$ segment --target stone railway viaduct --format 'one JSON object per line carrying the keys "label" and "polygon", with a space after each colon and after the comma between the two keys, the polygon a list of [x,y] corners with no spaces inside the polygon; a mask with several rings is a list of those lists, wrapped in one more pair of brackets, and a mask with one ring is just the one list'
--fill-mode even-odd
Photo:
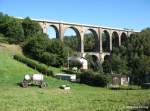
{"label": "stone railway viaduct", "polygon": [[[133,32],[133,30],[127,29],[116,28],[106,27],[92,25],[88,25],[75,23],[62,22],[56,21],[40,20],[36,19],[32,19],[40,24],[43,30],[43,32],[48,34],[48,29],[49,27],[53,27],[55,30],[56,34],[56,38],[57,38],[63,41],[64,37],[64,33],[66,29],[70,28],[74,30],[76,33],[77,37],[81,38],[80,39],[80,44],[78,44],[80,48],[80,53],[79,51],[80,56],[84,57],[87,54],[91,55],[95,55],[98,59],[103,60],[105,56],[105,55],[109,55],[113,48],[113,45],[120,46],[125,39],[126,41],[126,38],[130,37],[130,36]],[[87,30],[90,30],[93,34],[95,39],[97,50],[94,52],[85,52],[84,49],[84,35]],[[108,39],[109,43],[108,45],[109,51],[104,51],[103,47],[105,44],[103,42],[103,34],[107,35],[109,40]],[[117,42],[114,42],[115,41]]]}

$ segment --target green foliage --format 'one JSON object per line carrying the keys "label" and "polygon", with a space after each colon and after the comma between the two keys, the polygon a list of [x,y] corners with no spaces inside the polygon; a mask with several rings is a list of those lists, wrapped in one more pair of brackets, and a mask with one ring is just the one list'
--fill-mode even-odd
{"label": "green foliage", "polygon": [[47,66],[43,64],[41,64],[31,59],[25,57],[21,55],[14,55],[14,59],[15,59],[26,64],[28,66],[35,69],[44,74],[51,76],[53,76],[53,72],[50,70],[49,70]]}
{"label": "green foliage", "polygon": [[1,13],[0,14],[0,33],[1,33],[6,37],[8,38],[9,42],[14,43],[18,43],[23,41],[24,39],[24,31],[21,23],[16,19],[12,17],[7,16],[9,15],[5,15]]}
{"label": "green foliage", "polygon": [[59,62],[58,60],[59,60],[57,55],[52,53],[47,52],[43,52],[45,53],[42,53],[41,59],[43,63],[44,63],[48,64],[46,65],[57,66]]}
{"label": "green foliage", "polygon": [[107,73],[111,73],[112,70],[111,65],[109,60],[105,60],[102,64],[103,70],[103,72]]}
{"label": "green foliage", "polygon": [[[84,35],[84,51],[87,52],[97,51],[97,46],[96,48],[97,43],[96,45],[97,41],[95,39],[94,35],[92,33],[88,33]],[[80,47],[81,42],[80,38],[76,36],[65,36],[64,38],[64,42],[66,46],[70,47],[72,50],[76,51],[80,51],[81,49],[80,50],[81,45]]]}
{"label": "green foliage", "polygon": [[106,76],[106,75],[94,73],[95,72],[91,72],[87,71],[89,72],[84,72],[80,74],[80,82],[83,83],[90,85],[95,86],[105,87],[107,84],[109,82],[107,77]]}
{"label": "green foliage", "polygon": [[102,41],[103,47],[102,45],[103,51],[104,52],[109,52],[110,50],[110,48],[109,41],[110,43],[109,36],[108,32],[104,32],[102,35]]}
{"label": "green foliage", "polygon": [[33,58],[37,60],[40,60],[43,52],[47,50],[46,49],[48,45],[49,44],[48,39],[44,34],[36,34],[38,35],[34,35],[34,37],[29,40],[28,41],[24,46],[23,49],[24,52],[29,55]]}
{"label": "green foliage", "polygon": [[36,22],[33,21],[28,17],[26,18],[22,21],[23,31],[24,29],[24,34],[26,38],[27,39],[35,35],[40,34],[42,33],[42,29],[40,25]]}
{"label": "green foliage", "polygon": [[76,51],[80,51],[80,46],[77,44],[80,44],[80,40],[79,37],[75,36],[65,36],[64,39],[64,44],[69,47],[73,50]]}
{"label": "green foliage", "polygon": [[24,39],[24,32],[22,26],[17,20],[13,19],[12,21],[7,24],[8,25],[6,29],[7,30],[6,35],[9,39],[10,42],[14,43],[18,43],[23,41]]}
{"label": "green foliage", "polygon": [[87,33],[89,34],[85,34],[84,37],[84,51],[86,52],[90,52],[95,51],[97,47],[96,48],[96,43],[94,42],[97,42],[95,39],[94,35],[91,33]]}
{"label": "green foliage", "polygon": [[24,49],[25,54],[30,55],[30,57],[34,58],[35,59],[48,65],[55,66],[55,67],[59,67],[63,65],[67,62],[67,57],[69,52],[70,56],[73,52],[70,48],[65,46],[64,43],[59,40],[51,40],[46,37],[42,37],[43,34],[38,35],[40,36],[35,37],[30,40],[25,44],[23,49]]}
{"label": "green foliage", "polygon": [[134,83],[138,84],[142,84],[144,82],[150,82],[150,80],[146,81],[145,81],[147,77],[145,76],[146,74],[150,75],[150,57],[142,55],[144,56],[137,58],[136,58],[132,60],[132,65],[129,66],[132,67],[132,71],[131,75],[132,79],[134,82]]}
{"label": "green foliage", "polygon": [[123,59],[118,55],[113,54],[112,56],[111,63],[111,67],[113,72],[117,74],[121,74],[128,75],[129,73],[129,71],[127,65],[127,61]]}
{"label": "green foliage", "polygon": [[130,76],[132,85],[133,84],[137,84],[140,85],[144,82],[150,82],[149,80],[146,80],[146,74],[149,75],[150,73],[150,37],[150,28],[148,28],[138,33],[136,33],[129,38],[123,43],[125,44],[118,48],[114,48],[111,55],[111,59],[105,59],[103,66],[104,72],[108,72],[113,71],[114,73],[121,74],[125,74]]}
{"label": "green foliage", "polygon": [[43,34],[44,36],[42,29],[40,25],[36,22],[33,21],[28,17],[22,20],[11,17],[12,16],[5,15],[2,13],[0,13],[0,34],[1,32],[4,36],[5,37],[9,38],[7,40],[11,43],[18,43],[27,41],[29,39],[35,37],[33,36],[41,35]]}
{"label": "green foliage", "polygon": [[58,62],[57,62],[56,66],[58,66],[63,65],[65,56],[64,53],[64,48],[63,50],[64,46],[63,42],[62,42],[59,40],[52,40],[50,45],[47,47],[47,51],[56,55],[57,55],[57,58],[56,58]]}

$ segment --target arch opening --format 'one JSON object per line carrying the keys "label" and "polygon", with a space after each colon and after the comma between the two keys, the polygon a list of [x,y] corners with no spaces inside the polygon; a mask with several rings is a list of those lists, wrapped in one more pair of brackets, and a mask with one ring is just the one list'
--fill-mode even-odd
{"label": "arch opening", "polygon": [[88,69],[95,71],[99,71],[102,70],[102,66],[97,56],[95,55],[90,55],[88,54],[84,57],[87,59],[88,63]]}
{"label": "arch opening", "polygon": [[123,32],[121,35],[121,45],[125,45],[125,43],[127,40],[127,35]]}
{"label": "arch opening", "polygon": [[103,52],[109,52],[110,50],[110,36],[108,32],[109,31],[104,30],[102,34],[102,46]]}
{"label": "arch opening", "polygon": [[91,29],[89,29],[85,31],[84,36],[84,51],[87,52],[98,52],[99,48],[97,47],[99,46],[98,43],[98,37],[97,33],[93,30]]}
{"label": "arch opening", "polygon": [[112,35],[112,49],[119,47],[119,36],[117,32],[113,32]]}
{"label": "arch opening", "polygon": [[66,28],[64,31],[64,43],[73,50],[79,52],[77,51],[81,51],[81,44],[80,33],[79,32],[76,28],[72,27],[68,27],[70,28]]}
{"label": "arch opening", "polygon": [[49,39],[52,39],[59,38],[59,33],[57,27],[53,26],[55,25],[50,25],[47,30],[47,32]]}
{"label": "arch opening", "polygon": [[104,58],[104,60],[110,60],[111,56],[109,55],[105,55]]}

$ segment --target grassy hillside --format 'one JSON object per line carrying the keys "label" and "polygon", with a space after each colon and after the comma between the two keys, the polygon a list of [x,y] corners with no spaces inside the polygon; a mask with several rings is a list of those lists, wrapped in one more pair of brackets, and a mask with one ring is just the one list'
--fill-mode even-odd
{"label": "grassy hillside", "polygon": [[[11,56],[16,53],[21,53],[21,50],[19,46],[14,45],[0,44],[0,111],[127,111],[126,106],[128,105],[132,105],[136,104],[137,105],[143,104],[145,101],[150,100],[150,90],[111,90],[104,88],[86,86],[86,85],[72,83],[64,81],[57,80],[53,78],[49,77],[45,77],[47,84],[48,82],[48,87],[44,89],[41,89],[37,87],[22,88],[16,84],[18,83],[23,79],[23,75],[27,73],[36,73],[38,72],[34,70],[19,62],[14,60]],[[70,84],[72,90],[68,91],[64,91],[58,88],[58,87],[63,84]]]}

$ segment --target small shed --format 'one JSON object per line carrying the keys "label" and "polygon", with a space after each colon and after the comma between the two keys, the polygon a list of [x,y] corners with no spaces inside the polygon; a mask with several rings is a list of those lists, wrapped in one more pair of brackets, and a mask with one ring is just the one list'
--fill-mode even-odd
{"label": "small shed", "polygon": [[112,85],[118,86],[122,85],[127,86],[129,85],[129,81],[130,81],[129,77],[125,75],[113,75],[112,78]]}
{"label": "small shed", "polygon": [[68,60],[71,61],[77,61],[81,63],[82,65],[82,67],[81,68],[85,70],[89,69],[88,68],[88,62],[85,58],[81,57],[73,56],[72,57],[68,57]]}

